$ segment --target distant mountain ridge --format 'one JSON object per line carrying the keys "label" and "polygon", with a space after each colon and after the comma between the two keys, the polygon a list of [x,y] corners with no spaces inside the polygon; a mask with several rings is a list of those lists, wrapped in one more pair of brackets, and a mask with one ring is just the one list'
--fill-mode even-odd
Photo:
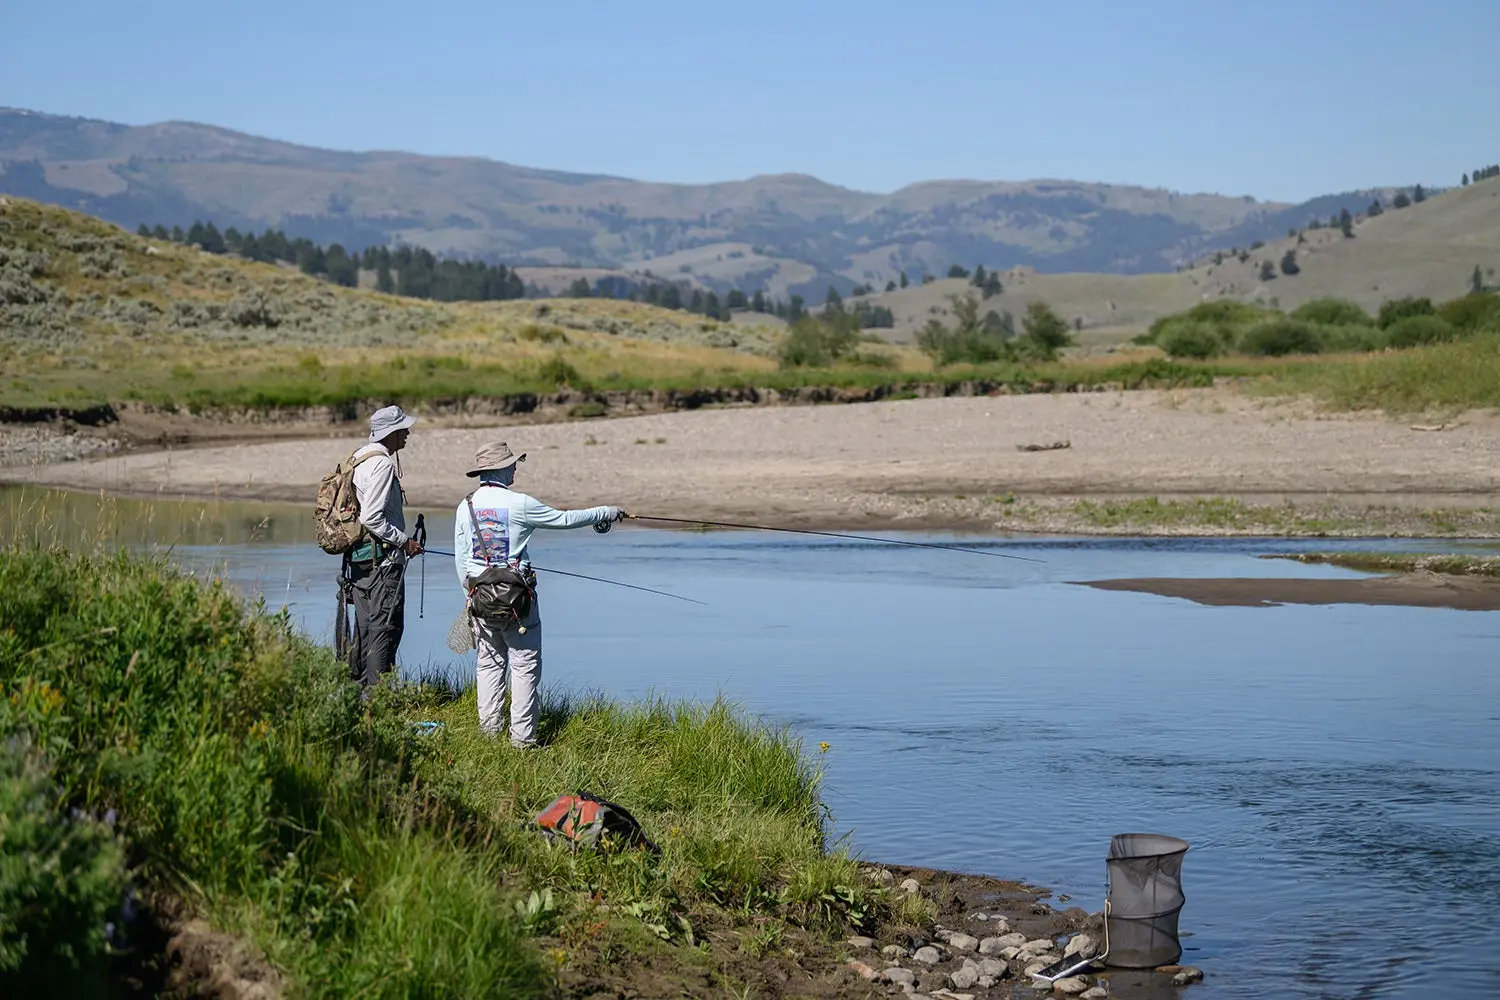
{"label": "distant mountain ridge", "polygon": [[574,266],[644,271],[724,290],[735,286],[819,300],[829,284],[846,293],[859,283],[882,287],[905,271],[913,283],[954,263],[998,269],[1029,265],[1040,272],[1159,273],[1211,250],[1276,238],[1316,217],[1363,210],[1378,192],[1347,192],[1296,205],[1236,197],[1058,180],[995,182],[961,180],[920,182],[887,195],[849,190],[797,173],[702,185],[668,184],[518,166],[482,158],[322,150],[185,121],[139,126],[0,108],[0,191],[87,212],[133,229],[140,223],[186,226],[198,218],[248,231],[275,225],[291,235],[353,248],[397,242],[421,245],[441,254],[532,266]]}

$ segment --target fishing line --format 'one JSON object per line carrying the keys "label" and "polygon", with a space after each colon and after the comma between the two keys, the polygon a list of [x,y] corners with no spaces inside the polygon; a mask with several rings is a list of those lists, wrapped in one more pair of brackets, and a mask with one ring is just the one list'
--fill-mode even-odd
{"label": "fishing line", "polygon": [[1042,564],[1044,560],[1029,557],[938,543],[929,543],[906,540],[809,529],[667,517],[627,514],[627,519],[714,527],[781,532],[811,535],[960,552],[984,556],[1002,558]]}
{"label": "fishing line", "polygon": [[[655,589],[579,573],[554,569],[532,565],[531,569],[535,571],[576,578],[654,594],[707,607],[707,602]],[[453,557],[455,553],[437,549],[424,549],[424,554]]]}

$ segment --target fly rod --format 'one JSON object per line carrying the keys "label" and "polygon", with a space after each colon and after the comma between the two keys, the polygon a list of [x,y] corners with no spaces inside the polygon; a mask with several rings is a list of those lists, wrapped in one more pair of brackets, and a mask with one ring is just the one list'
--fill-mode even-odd
{"label": "fly rod", "polygon": [[822,536],[951,551],[1037,563],[1045,562],[1035,558],[939,543],[916,542],[908,540],[797,528],[713,521],[694,519],[627,514],[627,518],[635,520],[726,528],[780,532]]}
{"label": "fly rod", "polygon": [[[700,605],[707,606],[706,602],[659,590],[583,574],[532,565],[533,570],[606,584],[619,587],[641,591]],[[437,549],[424,549],[424,554],[453,557],[455,553]]]}

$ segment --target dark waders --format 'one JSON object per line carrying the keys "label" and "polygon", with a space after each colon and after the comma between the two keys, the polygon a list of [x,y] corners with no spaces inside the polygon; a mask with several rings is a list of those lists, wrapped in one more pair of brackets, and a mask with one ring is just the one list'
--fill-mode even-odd
{"label": "dark waders", "polygon": [[[396,654],[404,631],[404,575],[407,559],[402,550],[376,545],[373,560],[357,560],[346,555],[340,572],[338,621],[336,627],[336,651],[348,663],[351,677],[367,690],[379,682],[380,676],[394,668]],[[349,630],[347,609],[352,604],[354,611],[352,636]]]}

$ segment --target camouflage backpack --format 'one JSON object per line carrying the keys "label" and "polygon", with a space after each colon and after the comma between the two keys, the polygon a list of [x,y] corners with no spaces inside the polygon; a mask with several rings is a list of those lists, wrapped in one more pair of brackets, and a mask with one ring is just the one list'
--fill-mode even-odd
{"label": "camouflage backpack", "polygon": [[325,475],[320,482],[315,502],[314,519],[318,544],[326,553],[340,555],[353,549],[365,537],[365,528],[359,519],[359,504],[353,481],[353,470],[364,461],[381,453],[377,451],[357,458],[353,452],[331,472]]}

